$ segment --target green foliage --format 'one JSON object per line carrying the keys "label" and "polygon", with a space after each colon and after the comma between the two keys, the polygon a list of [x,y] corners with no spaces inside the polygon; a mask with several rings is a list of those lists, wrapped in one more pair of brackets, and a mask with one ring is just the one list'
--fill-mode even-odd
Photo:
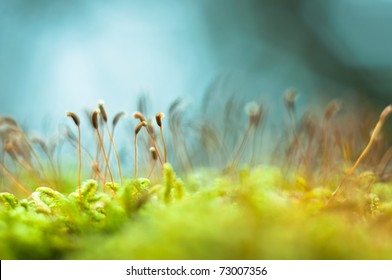
{"label": "green foliage", "polygon": [[184,189],[183,182],[179,179],[176,178],[176,175],[172,167],[169,163],[165,163],[163,167],[164,184],[163,199],[165,203],[171,203],[174,197],[177,200],[182,198],[184,194]]}
{"label": "green foliage", "polygon": [[67,196],[48,187],[39,187],[28,198],[19,200],[10,193],[0,193],[0,259],[203,259],[392,259],[392,238],[390,234],[392,227],[392,184],[381,183],[362,174],[355,178],[355,184],[346,186],[346,191],[335,200],[330,200],[333,186],[313,186],[297,173],[288,174],[272,167],[245,168],[238,172],[225,175],[202,171],[192,174],[185,182],[178,178],[169,164],[164,164],[162,184],[151,185],[148,179],[125,179],[122,186],[116,185],[115,195],[107,188],[100,190],[96,180],[87,180],[81,185],[82,206],[77,189]]}
{"label": "green foliage", "polygon": [[5,206],[9,208],[10,209],[14,209],[16,208],[18,204],[18,200],[17,199],[13,194],[7,193],[0,193],[0,200],[3,204]]}
{"label": "green foliage", "polygon": [[113,197],[104,192],[98,190],[98,183],[93,180],[88,180],[82,184],[81,193],[81,206],[78,190],[67,196],[48,187],[39,187],[26,199],[18,201],[15,196],[9,193],[1,193],[0,216],[0,239],[2,244],[0,259],[43,259],[60,258],[77,247],[79,238],[84,239],[91,235],[114,232],[122,226],[136,209],[135,205],[141,207],[144,202],[140,200],[149,184],[149,180],[141,178],[136,180],[139,187],[135,189],[133,181],[122,187],[118,186],[118,196]]}

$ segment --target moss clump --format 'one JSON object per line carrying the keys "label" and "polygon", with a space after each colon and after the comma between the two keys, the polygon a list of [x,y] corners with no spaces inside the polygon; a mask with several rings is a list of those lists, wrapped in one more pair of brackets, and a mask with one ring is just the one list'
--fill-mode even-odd
{"label": "moss clump", "polygon": [[[336,200],[330,201],[332,190],[330,186],[300,188],[296,186],[295,174],[284,174],[275,168],[263,167],[244,169],[236,174],[211,176],[208,172],[192,176],[183,182],[177,178],[170,164],[165,164],[162,183],[151,186],[148,179],[124,180],[123,186],[118,186],[116,197],[99,190],[96,181],[88,180],[82,184],[82,209],[79,204],[78,191],[65,195],[46,187],[37,188],[29,198],[18,201],[12,194],[1,193],[0,229],[1,259],[8,259],[388,259],[392,258],[392,212],[390,191],[392,184],[371,182],[370,189],[347,186],[347,191]],[[195,180],[201,176],[208,179],[195,188]],[[358,181],[365,177],[358,175]]]}

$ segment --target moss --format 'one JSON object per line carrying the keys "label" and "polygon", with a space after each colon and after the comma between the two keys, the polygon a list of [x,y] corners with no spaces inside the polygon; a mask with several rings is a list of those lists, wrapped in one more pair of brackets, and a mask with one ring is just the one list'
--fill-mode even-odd
{"label": "moss", "polygon": [[[257,110],[250,115],[248,126],[233,152],[226,151],[216,159],[227,153],[227,161],[222,169],[205,166],[201,169],[193,168],[190,154],[185,144],[178,146],[178,159],[187,176],[178,176],[172,165],[166,162],[166,148],[164,152],[165,162],[161,162],[161,175],[153,168],[160,157],[150,159],[151,167],[148,178],[120,178],[120,185],[112,180],[106,183],[105,174],[99,170],[100,162],[93,162],[93,175],[103,181],[89,180],[80,183],[81,177],[70,172],[45,187],[40,178],[29,178],[28,173],[15,177],[2,165],[2,172],[9,177],[4,183],[13,182],[18,189],[12,192],[12,186],[4,186],[6,192],[0,193],[0,259],[392,259],[392,185],[387,179],[386,159],[377,173],[375,168],[351,168],[346,154],[344,161],[335,146],[349,147],[353,151],[363,144],[348,143],[350,137],[327,124],[334,114],[326,110],[322,123],[305,121],[302,131],[292,124],[293,136],[284,141],[286,153],[277,165],[258,165],[253,162],[258,155],[252,145],[247,145],[247,137],[254,137],[261,112]],[[152,126],[149,122],[148,137],[158,156],[159,143],[155,144]],[[173,132],[176,144],[182,137],[178,126]],[[171,118],[175,125],[180,125],[179,114]],[[371,167],[372,160],[378,162],[380,152],[368,160]],[[40,185],[35,190],[29,189],[29,185]],[[218,139],[216,135],[203,135],[212,139]],[[250,155],[252,159],[248,162],[242,159]],[[42,174],[37,170],[35,177]],[[335,135],[336,140],[329,139]],[[74,186],[76,180],[79,187]]]}
{"label": "moss", "polygon": [[[22,206],[11,194],[2,194],[3,201],[0,221],[1,259],[48,259],[57,258],[80,259],[388,259],[392,258],[392,238],[388,232],[392,227],[392,215],[388,184],[374,183],[370,195],[360,195],[353,200],[349,191],[341,200],[330,204],[331,189],[323,186],[308,189],[299,189],[294,185],[291,189],[282,173],[273,168],[260,167],[240,172],[237,177],[230,175],[213,176],[195,192],[194,186],[188,187],[188,181],[178,180],[170,166],[166,164],[163,185],[150,186],[148,180],[125,180],[124,186],[119,186],[117,196],[113,197],[98,190],[96,182],[91,180],[82,184],[83,209],[80,209],[76,191],[68,196],[45,187],[38,188]],[[194,184],[194,175],[189,183]]]}
{"label": "moss", "polygon": [[2,204],[10,209],[14,209],[16,208],[18,204],[18,200],[17,199],[13,194],[5,192],[6,193],[0,193],[0,200]]}

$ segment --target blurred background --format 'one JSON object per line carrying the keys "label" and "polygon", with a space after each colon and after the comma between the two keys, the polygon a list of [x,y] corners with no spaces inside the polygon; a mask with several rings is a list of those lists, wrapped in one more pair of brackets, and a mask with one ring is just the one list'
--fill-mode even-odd
{"label": "blurred background", "polygon": [[43,0],[0,0],[0,116],[14,116],[25,127],[46,131],[65,121],[65,111],[83,112],[84,108],[94,108],[99,98],[105,100],[108,111],[114,113],[122,110],[132,113],[137,107],[136,98],[144,93],[151,102],[151,112],[165,111],[175,98],[182,97],[193,110],[201,109],[196,106],[211,86],[220,84],[215,94],[215,101],[230,95],[239,95],[260,100],[269,108],[269,113],[281,115],[282,93],[289,87],[295,87],[301,93],[297,104],[302,107],[339,97],[357,104],[373,104],[378,110],[391,102],[392,80],[392,36],[389,29],[392,24],[392,0],[331,0],[327,1],[307,0],[220,0],[178,1],[74,0],[63,1]]}

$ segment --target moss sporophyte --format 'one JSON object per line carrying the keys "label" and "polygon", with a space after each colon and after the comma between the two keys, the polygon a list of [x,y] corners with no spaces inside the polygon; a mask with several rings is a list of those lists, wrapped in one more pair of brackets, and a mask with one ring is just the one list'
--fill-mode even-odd
{"label": "moss sporophyte", "polygon": [[[225,105],[221,103],[223,116],[219,117],[215,108],[212,113],[205,105],[199,116],[187,115],[187,110],[179,98],[169,108],[167,126],[162,111],[150,119],[144,103],[133,115],[136,124],[122,112],[116,113],[111,121],[103,101],[98,101],[98,108],[88,114],[89,122],[72,112],[67,113],[77,129],[77,137],[72,133],[73,129],[66,127],[54,142],[31,136],[11,117],[0,117],[1,162],[0,225],[0,259],[359,259],[392,259],[392,212],[391,153],[388,117],[392,111],[392,105],[387,106],[380,115],[367,112],[367,122],[362,121],[363,113],[355,110],[339,110],[344,104],[338,101],[330,102],[321,114],[306,112],[300,117],[296,104],[299,92],[290,88],[284,95],[282,107],[287,110],[281,132],[269,129],[266,106],[256,101],[243,103],[228,99]],[[126,142],[129,147],[117,149],[116,143],[121,134],[114,133],[121,119],[128,131]],[[73,165],[62,161],[61,146],[72,148]],[[164,127],[170,128],[171,133],[164,135]]]}

